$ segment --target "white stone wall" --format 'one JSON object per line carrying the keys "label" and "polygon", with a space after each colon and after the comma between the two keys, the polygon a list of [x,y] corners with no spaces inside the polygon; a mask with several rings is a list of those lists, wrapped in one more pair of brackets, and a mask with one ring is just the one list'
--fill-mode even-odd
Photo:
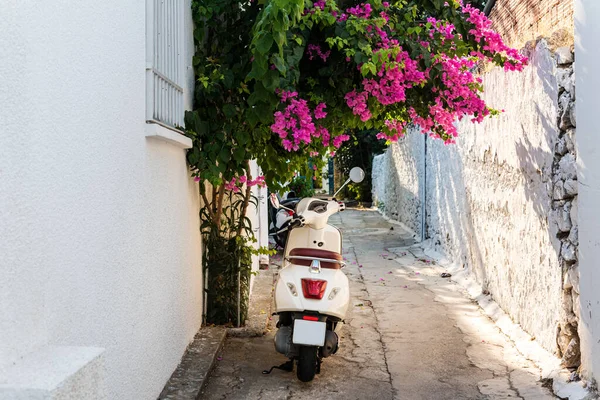
{"label": "white stone wall", "polygon": [[382,185],[385,189],[385,215],[395,220],[403,222],[408,228],[417,233],[421,231],[422,219],[422,213],[421,200],[423,195],[424,173],[424,144],[425,136],[414,130],[403,138],[397,143],[393,144],[387,149],[383,163],[384,170],[388,171],[386,182]]}
{"label": "white stone wall", "polygon": [[[145,79],[146,57],[145,1],[115,0],[76,3],[71,1],[29,2],[10,0],[2,3],[0,45],[3,54],[0,69],[0,277],[0,389],[13,383],[7,372],[27,354],[34,357],[53,345],[103,349],[101,370],[105,375],[105,392],[108,399],[156,399],[202,322],[202,285],[198,187],[189,176],[184,150],[166,142],[146,138],[146,92]],[[193,70],[187,67],[186,99],[189,107]],[[186,61],[191,65],[191,36],[187,36]],[[54,367],[60,369],[66,358],[57,356]],[[185,30],[191,32],[191,15],[187,15]],[[71,398],[93,398],[73,393]]]}
{"label": "white stone wall", "polygon": [[[460,135],[456,145],[445,145],[439,140],[427,138],[426,203],[426,237],[431,239],[434,246],[460,266],[468,269],[506,312],[549,351],[557,352],[556,333],[562,310],[562,272],[559,264],[560,244],[551,213],[552,209],[554,148],[558,138],[557,120],[559,113],[556,61],[542,40],[530,54],[530,66],[522,73],[509,73],[496,69],[484,75],[485,98],[491,106],[506,111],[501,115],[476,125],[466,120],[460,123]],[[384,201],[387,215],[404,223],[420,232],[419,217],[423,195],[419,188],[423,186],[421,160],[423,135],[413,134],[402,143],[392,146],[386,154],[384,163],[390,177],[384,185],[387,189]]]}
{"label": "white stone wall", "polygon": [[386,160],[386,153],[383,153],[374,157],[372,167],[372,189],[373,205],[377,207],[381,210],[385,210],[385,204],[386,190],[385,192],[387,177],[387,169],[383,167]]}

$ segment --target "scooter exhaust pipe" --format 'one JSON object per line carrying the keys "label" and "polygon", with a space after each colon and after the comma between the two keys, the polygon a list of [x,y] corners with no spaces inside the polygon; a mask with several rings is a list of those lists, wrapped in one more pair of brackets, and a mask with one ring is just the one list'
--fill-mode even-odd
{"label": "scooter exhaust pipe", "polygon": [[321,356],[325,358],[337,352],[339,343],[339,338],[337,334],[333,331],[327,329],[326,333],[324,346],[321,349]]}

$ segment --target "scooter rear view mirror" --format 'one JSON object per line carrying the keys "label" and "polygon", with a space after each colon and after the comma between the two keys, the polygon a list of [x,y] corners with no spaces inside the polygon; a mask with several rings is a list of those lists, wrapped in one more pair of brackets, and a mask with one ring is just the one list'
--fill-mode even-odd
{"label": "scooter rear view mirror", "polygon": [[271,204],[275,209],[279,209],[281,206],[278,198],[276,193],[271,193],[270,196],[270,200]]}
{"label": "scooter rear view mirror", "polygon": [[351,182],[358,183],[362,182],[364,180],[365,176],[365,172],[359,167],[355,167],[350,170],[349,177],[345,183],[334,193],[333,197],[335,198],[338,193],[348,184]]}
{"label": "scooter rear view mirror", "polygon": [[355,167],[350,170],[349,178],[350,176],[351,181],[355,183],[359,183],[363,181],[365,177],[365,172],[359,167]]}

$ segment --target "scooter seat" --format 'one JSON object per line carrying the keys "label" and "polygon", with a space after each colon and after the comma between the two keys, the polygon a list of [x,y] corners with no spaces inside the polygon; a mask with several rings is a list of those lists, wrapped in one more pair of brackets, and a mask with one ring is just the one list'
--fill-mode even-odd
{"label": "scooter seat", "polygon": [[[305,266],[310,266],[312,261],[309,259],[294,258],[294,256],[303,257],[312,257],[320,259],[321,267],[328,269],[338,269],[342,268],[343,258],[341,254],[331,251],[319,249],[305,248],[295,248],[290,251],[289,256],[290,260],[293,264]],[[331,262],[322,260],[332,260]]]}

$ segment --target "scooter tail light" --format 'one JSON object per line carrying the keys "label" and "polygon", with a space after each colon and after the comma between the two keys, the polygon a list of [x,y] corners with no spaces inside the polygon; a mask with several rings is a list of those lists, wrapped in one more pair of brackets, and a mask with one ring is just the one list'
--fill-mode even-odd
{"label": "scooter tail light", "polygon": [[327,281],[323,280],[311,279],[306,279],[304,278],[301,280],[302,284],[302,289],[304,297],[308,299],[322,299],[324,295],[327,285]]}

